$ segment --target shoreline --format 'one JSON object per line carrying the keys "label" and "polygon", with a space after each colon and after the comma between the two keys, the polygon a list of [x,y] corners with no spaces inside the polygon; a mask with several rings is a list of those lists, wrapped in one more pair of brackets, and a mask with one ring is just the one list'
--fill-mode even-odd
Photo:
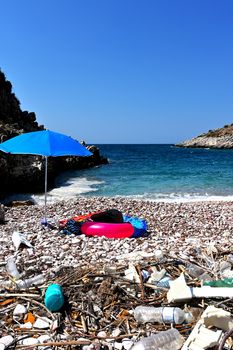
{"label": "shoreline", "polygon": [[[51,190],[47,195],[47,204],[54,205],[59,202],[74,201],[78,199],[76,198],[82,197],[87,199],[96,198],[116,199],[121,198],[125,200],[145,201],[149,201],[155,203],[168,203],[172,204],[189,203],[224,202],[233,202],[233,195],[219,196],[214,195],[204,196],[193,196],[188,195],[179,197],[175,197],[159,198],[158,199],[147,197],[149,198],[145,198],[139,195],[125,196],[118,195],[114,196],[111,196],[85,195],[81,193],[77,195],[70,195],[68,191],[68,197],[64,196],[64,192],[66,187],[57,189],[62,192],[63,196],[59,195],[50,194]],[[25,194],[18,193],[7,196],[2,202],[5,206],[9,201],[17,201],[32,200],[35,205],[42,206],[44,205],[44,193],[34,194]],[[56,191],[56,188],[51,191]]]}

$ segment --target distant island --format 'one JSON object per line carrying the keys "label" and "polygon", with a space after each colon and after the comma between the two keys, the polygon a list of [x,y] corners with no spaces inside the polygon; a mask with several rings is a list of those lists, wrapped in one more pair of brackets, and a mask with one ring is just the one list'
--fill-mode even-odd
{"label": "distant island", "polygon": [[233,149],[233,124],[229,124],[231,125],[225,125],[224,127],[213,130],[209,130],[209,131],[191,139],[175,145],[175,146],[180,147],[206,148],[227,149]]}

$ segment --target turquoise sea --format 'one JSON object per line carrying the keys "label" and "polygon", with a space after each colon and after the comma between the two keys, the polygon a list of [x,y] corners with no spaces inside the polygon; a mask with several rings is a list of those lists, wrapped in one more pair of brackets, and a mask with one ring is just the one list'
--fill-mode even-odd
{"label": "turquoise sea", "polygon": [[[109,164],[93,168],[79,171],[65,173],[58,177],[56,184],[56,188],[49,192],[48,200],[53,201],[64,198],[66,199],[74,197],[78,195],[91,196],[122,196],[141,199],[148,199],[158,201],[182,201],[205,200],[233,200],[233,150],[193,149],[195,148],[178,148],[171,145],[142,144],[132,145],[127,144],[121,145],[117,144],[111,145],[97,145],[100,149],[101,154],[106,156],[109,160]],[[43,195],[41,196],[35,196],[35,200],[43,200]]]}

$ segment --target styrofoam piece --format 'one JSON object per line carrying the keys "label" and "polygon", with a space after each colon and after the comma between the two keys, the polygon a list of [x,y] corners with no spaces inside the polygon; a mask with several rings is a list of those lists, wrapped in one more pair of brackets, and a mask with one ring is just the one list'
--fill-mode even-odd
{"label": "styrofoam piece", "polygon": [[33,248],[32,244],[28,241],[24,235],[17,231],[14,231],[12,235],[12,240],[14,245],[16,249],[17,250],[18,250],[21,244],[25,245],[30,248]]}
{"label": "styrofoam piece", "polygon": [[174,302],[178,302],[185,301],[189,300],[193,298],[233,298],[233,288],[219,287],[212,287],[208,286],[196,287],[192,288],[188,286],[187,285],[184,276],[183,272],[176,280],[172,281],[169,282],[170,286],[170,288],[167,294],[167,298],[169,303]]}
{"label": "styrofoam piece", "polygon": [[[188,338],[183,345],[184,346],[180,349],[183,350],[202,350],[207,349],[214,346],[219,345],[220,342],[223,335],[223,331],[221,330],[212,330],[207,328],[204,322],[210,316],[213,311],[213,307],[209,306],[203,313],[201,317],[195,326]],[[216,309],[215,312],[216,314]]]}
{"label": "styrofoam piece", "polygon": [[233,329],[233,318],[231,318],[231,313],[220,308],[217,308],[211,305],[210,305],[202,317],[204,321],[205,326],[208,327],[213,326],[227,332]]}
{"label": "styrofoam piece", "polygon": [[176,279],[172,281],[172,280],[169,282],[170,288],[167,294],[167,298],[169,303],[172,302],[188,300],[192,299],[193,296],[191,288],[188,286],[187,285],[183,273],[181,273],[181,275]]}
{"label": "styrofoam piece", "polygon": [[125,270],[125,275],[126,279],[133,281],[137,283],[140,283],[140,279],[139,277],[136,269],[135,266],[130,264],[128,269]]}

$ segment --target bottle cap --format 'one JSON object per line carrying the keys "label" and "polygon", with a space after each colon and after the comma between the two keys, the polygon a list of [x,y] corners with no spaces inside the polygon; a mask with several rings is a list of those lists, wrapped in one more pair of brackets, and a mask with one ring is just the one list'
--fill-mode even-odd
{"label": "bottle cap", "polygon": [[57,284],[51,284],[47,289],[45,295],[45,306],[51,311],[59,311],[62,307],[64,303],[64,297],[61,286]]}

